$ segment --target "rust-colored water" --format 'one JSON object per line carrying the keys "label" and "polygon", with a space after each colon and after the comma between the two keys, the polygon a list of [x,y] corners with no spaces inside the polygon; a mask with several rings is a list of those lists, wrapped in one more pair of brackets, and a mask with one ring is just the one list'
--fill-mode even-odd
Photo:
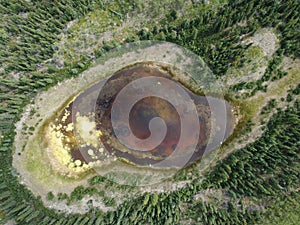
{"label": "rust-colored water", "polygon": [[[161,143],[151,150],[144,152],[139,152],[122,145],[116,136],[112,126],[111,117],[112,106],[116,97],[123,87],[135,80],[144,77],[152,76],[166,78],[172,80],[172,76],[167,71],[157,67],[143,64],[138,64],[131,67],[121,70],[114,75],[103,84],[96,84],[87,89],[79,95],[75,101],[76,104],[71,103],[66,109],[71,112],[64,123],[61,121],[64,115],[60,115],[56,123],[66,125],[74,120],[75,116],[74,114],[84,108],[86,112],[94,112],[96,127],[103,134],[98,138],[103,144],[108,153],[132,163],[140,165],[150,165],[163,160],[172,154],[176,147],[181,134],[181,126],[180,117],[174,106],[165,100],[157,97],[151,96],[145,98],[137,102],[132,108],[129,115],[129,123],[132,133],[137,137],[141,139],[147,139],[151,134],[149,128],[149,124],[150,120],[156,117],[160,117],[165,122],[167,129],[166,135]],[[185,151],[196,139],[198,144],[189,162],[194,162],[200,158],[208,144],[208,139],[212,132],[214,132],[211,126],[211,111],[206,97],[197,95],[184,87],[194,102],[198,113],[200,130],[199,136],[195,137],[193,133],[183,141],[183,145],[180,149],[180,153],[184,157]],[[86,152],[91,149],[99,151],[91,146],[79,147],[75,137],[73,131],[69,131],[63,130],[64,135],[73,141],[63,143],[71,148],[71,154],[74,159],[78,159],[85,162],[96,161]],[[226,103],[228,115],[226,121],[227,130],[224,139],[228,137],[232,130],[233,118],[231,112],[230,104]],[[126,139],[126,133],[129,132],[124,124],[124,133]],[[128,121],[117,121],[119,125]],[[129,134],[126,142],[131,142]],[[121,109],[117,113],[121,115],[123,113]],[[133,97],[129,95],[125,97],[129,99]],[[163,87],[168,90],[167,84]],[[184,107],[179,110],[184,112]]]}

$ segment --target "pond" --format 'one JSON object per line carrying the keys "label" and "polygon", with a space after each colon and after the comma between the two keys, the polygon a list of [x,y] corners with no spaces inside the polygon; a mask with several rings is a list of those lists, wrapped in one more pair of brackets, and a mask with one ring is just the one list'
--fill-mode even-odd
{"label": "pond", "polygon": [[131,165],[147,167],[184,167],[201,159],[205,153],[209,152],[216,148],[229,137],[233,130],[235,120],[232,107],[226,100],[216,97],[206,96],[202,94],[196,94],[187,88],[188,85],[180,83],[174,74],[166,67],[158,64],[148,62],[134,64],[120,70],[108,79],[100,81],[83,91],[60,112],[59,116],[49,123],[49,132],[55,134],[56,139],[49,142],[49,147],[59,144],[69,156],[63,163],[68,164],[69,169],[98,165],[102,163],[106,164],[113,161],[121,161]]}

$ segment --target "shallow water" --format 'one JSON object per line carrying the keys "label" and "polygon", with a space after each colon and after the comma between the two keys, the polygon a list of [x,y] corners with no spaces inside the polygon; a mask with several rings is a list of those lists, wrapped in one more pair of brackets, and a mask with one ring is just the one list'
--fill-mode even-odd
{"label": "shallow water", "polygon": [[[63,136],[63,143],[70,151],[72,158],[86,163],[105,160],[109,157],[120,159],[129,163],[143,166],[162,165],[167,167],[178,166],[184,157],[186,166],[196,161],[202,157],[204,152],[208,152],[216,148],[229,137],[233,129],[234,119],[231,106],[226,100],[207,96],[196,95],[181,84],[173,79],[171,74],[166,70],[156,65],[138,64],[119,71],[107,80],[103,80],[81,92],[62,112],[54,123],[57,127],[60,123]],[[127,121],[125,121],[127,110],[121,110],[126,108],[135,97],[145,95],[147,84],[143,87],[131,88],[122,99],[118,108],[114,110],[114,117],[112,122],[112,111],[117,97],[123,89],[137,79],[157,77],[157,85],[163,87],[166,92],[173,92],[174,83],[186,91],[193,103],[197,113],[198,130],[193,129],[195,122],[188,102],[180,101],[176,106],[165,99],[150,95],[135,102],[130,110]],[[79,127],[78,120],[79,116],[87,119],[95,125],[93,131],[87,130],[90,134],[89,138],[94,137],[96,144],[90,143],[82,138],[78,131]],[[136,140],[146,140],[154,136],[153,132],[162,140],[146,151],[128,147],[135,144]],[[162,118],[166,130],[164,134],[159,123],[152,123],[154,118]],[[191,127],[190,132],[182,132],[182,122],[181,117],[185,117],[185,127]],[[158,164],[170,157],[174,158],[166,164]],[[71,122],[75,125],[73,130],[66,129]],[[114,129],[113,122],[119,129]],[[154,130],[150,131],[151,123]]]}

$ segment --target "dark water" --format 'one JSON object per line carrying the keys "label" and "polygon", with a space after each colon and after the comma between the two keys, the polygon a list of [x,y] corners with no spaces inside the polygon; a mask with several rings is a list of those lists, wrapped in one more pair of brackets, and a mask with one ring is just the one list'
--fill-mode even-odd
{"label": "dark water", "polygon": [[[177,145],[182,134],[180,115],[184,115],[187,119],[190,115],[188,110],[189,106],[184,104],[179,104],[176,111],[174,106],[164,99],[153,96],[146,97],[136,102],[130,110],[128,121],[124,121],[125,113],[121,108],[125,108],[130,100],[143,92],[143,88],[128,92],[121,103],[122,107],[115,111],[115,122],[120,128],[117,132],[121,135],[127,143],[133,143],[134,139],[130,132],[136,137],[143,140],[151,137],[151,132],[149,128],[149,124],[152,119],[158,117],[162,119],[166,126],[166,133],[162,141],[153,148],[147,151],[141,151],[124,146],[118,139],[111,121],[113,104],[121,90],[132,82],[141,78],[151,77],[165,78],[172,81],[172,77],[169,72],[158,67],[144,64],[138,64],[131,67],[121,70],[107,80],[101,81],[85,90],[71,103],[66,108],[70,113],[65,122],[62,122],[63,112],[58,118],[57,124],[67,125],[67,124],[75,121],[75,115],[79,112],[81,116],[87,116],[96,122],[96,129],[102,133],[99,138],[108,154],[113,155],[118,158],[134,164],[147,166],[160,162],[171,156],[177,147],[179,154],[173,159],[174,165],[184,157],[191,145],[196,140],[196,147],[192,154],[189,158],[188,163],[193,163],[202,157],[205,151],[210,151],[216,148],[232,133],[234,121],[230,104],[222,99],[197,95],[184,87],[179,82],[174,81],[183,88],[184,88],[193,101],[197,111],[200,129],[198,133],[192,130],[188,136],[185,136],[180,147]],[[88,146],[79,145],[75,132],[63,130],[64,135],[72,141],[65,141],[64,144],[71,148],[71,154],[74,159],[78,159],[84,162],[89,162],[99,160],[104,160],[103,154],[98,153],[98,149]],[[171,89],[169,82],[159,83],[167,91]],[[90,149],[93,149],[98,158],[93,158],[86,152]],[[125,124],[129,123],[130,130]],[[188,120],[192,123],[192,119]]]}

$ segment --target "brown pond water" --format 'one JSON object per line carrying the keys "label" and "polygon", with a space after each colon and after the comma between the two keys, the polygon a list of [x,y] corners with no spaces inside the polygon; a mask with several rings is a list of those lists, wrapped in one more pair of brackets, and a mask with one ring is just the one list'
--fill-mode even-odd
{"label": "brown pond water", "polygon": [[[127,162],[133,164],[145,166],[153,165],[164,160],[172,155],[177,147],[181,134],[182,136],[180,115],[184,115],[188,119],[190,115],[189,106],[184,104],[179,104],[176,109],[171,103],[164,99],[153,96],[149,96],[138,101],[132,107],[127,121],[123,121],[126,112],[122,110],[115,111],[115,123],[122,129],[117,130],[127,143],[134,143],[133,135],[137,138],[142,139],[146,139],[151,136],[151,132],[149,128],[149,124],[152,119],[158,117],[163,120],[167,129],[162,141],[153,148],[147,151],[141,151],[132,149],[120,142],[115,131],[111,120],[112,116],[112,108],[117,96],[123,88],[132,82],[141,78],[150,77],[165,78],[167,82],[159,83],[167,91],[172,89],[167,80],[175,82],[185,90],[193,101],[198,115],[200,129],[198,133],[192,131],[189,135],[184,138],[180,147],[178,150],[179,154],[173,161],[176,167],[176,160],[180,161],[180,158],[185,156],[192,143],[196,141],[196,147],[188,161],[188,164],[195,162],[202,157],[205,151],[211,151],[217,147],[229,137],[233,130],[234,118],[230,104],[226,100],[210,97],[201,96],[195,94],[173,79],[170,72],[156,65],[142,64],[137,64],[119,71],[107,80],[97,83],[83,91],[80,95],[63,110],[54,123],[57,127],[61,123],[61,131],[64,137],[62,139],[64,145],[69,148],[73,159],[82,161],[87,163],[100,160],[105,160],[108,155]],[[99,134],[96,140],[102,143],[98,146],[86,143],[78,137],[76,129],[77,123],[74,122],[78,114],[95,122],[96,130]],[[143,92],[142,88],[130,92],[124,97],[122,102],[124,109],[131,99]],[[74,130],[67,129],[68,125],[73,123],[74,125]],[[185,120],[193,123],[192,119]],[[129,123],[130,130],[125,124]],[[104,151],[100,148],[104,146]],[[94,150],[91,156],[91,150]]]}

